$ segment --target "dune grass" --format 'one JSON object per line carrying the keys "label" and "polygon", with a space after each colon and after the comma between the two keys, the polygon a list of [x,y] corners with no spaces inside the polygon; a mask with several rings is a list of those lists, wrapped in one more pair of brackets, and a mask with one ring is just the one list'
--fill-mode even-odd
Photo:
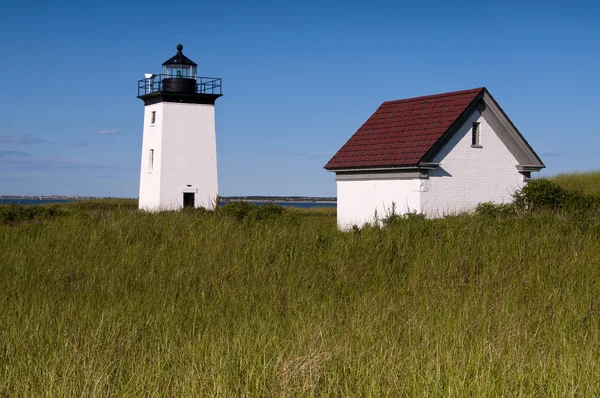
{"label": "dune grass", "polygon": [[507,216],[463,215],[434,220],[411,217],[384,228],[368,227],[348,234],[337,231],[333,210],[289,211],[272,217],[238,218],[221,209],[215,214],[198,210],[149,214],[135,210],[135,201],[99,202],[60,205],[61,212],[0,224],[0,397],[7,396],[552,396],[600,396],[600,216],[594,212],[573,214],[548,211]]}
{"label": "dune grass", "polygon": [[557,174],[549,179],[562,187],[569,190],[581,192],[586,194],[600,196],[600,171],[588,171],[590,172],[578,173],[565,173]]}

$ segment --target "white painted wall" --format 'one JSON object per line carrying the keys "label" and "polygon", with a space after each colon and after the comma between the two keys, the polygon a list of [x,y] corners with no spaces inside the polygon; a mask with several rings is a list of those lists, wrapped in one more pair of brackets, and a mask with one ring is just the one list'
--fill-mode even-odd
{"label": "white painted wall", "polygon": [[[165,102],[145,107],[144,130],[140,184],[140,208],[152,210],[180,209],[183,205],[183,192],[195,192],[196,207],[213,208],[218,191],[214,105],[175,103]],[[148,170],[149,149],[154,149],[154,170]],[[149,125],[152,110],[158,111],[155,127]]]}
{"label": "white painted wall", "polygon": [[337,181],[337,215],[338,227],[343,230],[349,230],[354,224],[360,227],[367,223],[375,223],[375,211],[380,220],[391,213],[394,202],[396,214],[404,214],[408,212],[420,212],[421,208],[420,200],[421,180],[417,179],[388,179],[381,180]]}
{"label": "white painted wall", "polygon": [[[472,210],[480,203],[484,202],[507,203],[512,201],[512,194],[524,186],[523,177],[515,167],[519,163],[501,141],[480,112],[475,112],[472,116],[435,158],[434,162],[440,163],[440,167],[429,172],[429,179],[427,185],[421,194],[421,211],[429,217],[438,217]],[[481,148],[471,148],[472,139],[471,132],[473,122],[480,122],[480,140]]]}
{"label": "white painted wall", "polygon": [[[160,204],[160,179],[161,165],[160,161],[162,153],[162,125],[163,103],[156,104],[145,106],[141,163],[140,176],[139,199],[139,209],[149,209],[158,208]],[[150,161],[149,157],[150,149],[154,149],[154,155],[153,170],[148,169]],[[151,117],[152,111],[156,111],[156,117],[155,124],[151,124]]]}

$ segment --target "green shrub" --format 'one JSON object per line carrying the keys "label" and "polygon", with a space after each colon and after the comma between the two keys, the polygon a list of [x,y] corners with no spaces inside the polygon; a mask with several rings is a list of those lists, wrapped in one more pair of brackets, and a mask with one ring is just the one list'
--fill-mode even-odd
{"label": "green shrub", "polygon": [[41,205],[20,205],[10,204],[6,205],[0,206],[0,224],[10,225],[30,221],[36,219],[38,220],[43,219],[49,219],[69,214],[62,208],[58,205],[45,206]]}
{"label": "green shrub", "polygon": [[225,216],[234,218],[239,221],[244,219],[253,220],[264,220],[277,218],[283,216],[286,212],[284,207],[272,203],[268,203],[263,205],[259,205],[243,201],[237,201],[226,204],[220,208],[219,213]]}
{"label": "green shrub", "polygon": [[543,179],[532,180],[519,191],[514,194],[514,204],[518,210],[525,211],[532,211],[540,209],[575,211],[597,209],[600,204],[600,198],[575,191],[570,191],[549,180]]}
{"label": "green shrub", "polygon": [[476,208],[474,213],[479,216],[496,218],[497,217],[507,217],[512,216],[516,214],[516,208],[513,203],[509,204],[498,204],[491,202],[485,202],[479,204]]}
{"label": "green shrub", "polygon": [[219,213],[225,216],[232,217],[238,220],[244,219],[248,214],[256,205],[248,202],[242,201],[235,201],[226,204],[220,207]]}
{"label": "green shrub", "polygon": [[262,220],[273,219],[278,218],[285,214],[285,210],[282,206],[271,203],[268,203],[264,205],[255,205],[248,214],[248,218],[255,220]]}

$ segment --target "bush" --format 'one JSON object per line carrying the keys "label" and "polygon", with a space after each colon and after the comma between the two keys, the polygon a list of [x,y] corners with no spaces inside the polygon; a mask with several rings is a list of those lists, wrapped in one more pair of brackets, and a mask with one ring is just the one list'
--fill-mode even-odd
{"label": "bush", "polygon": [[516,208],[513,203],[509,204],[498,204],[491,202],[485,202],[478,205],[475,210],[475,214],[479,216],[496,218],[497,217],[505,217],[512,216],[516,214]]}
{"label": "bush", "polygon": [[575,191],[570,191],[563,188],[551,181],[543,179],[532,180],[519,191],[513,195],[515,208],[522,211],[532,211],[540,209],[561,210],[571,211],[596,209],[600,207],[600,198]]}
{"label": "bush", "polygon": [[241,201],[235,201],[237,202],[232,202],[225,205],[220,209],[220,214],[234,218],[240,221],[244,219],[257,220],[263,220],[276,218],[280,217],[286,213],[285,209],[281,206],[272,203],[268,203],[264,205],[257,205],[249,202]]}
{"label": "bush", "polygon": [[268,203],[260,206],[259,205],[255,205],[248,214],[249,218],[255,220],[262,220],[278,218],[282,216],[285,212],[285,209],[281,206],[272,203]]}
{"label": "bush", "polygon": [[232,217],[238,220],[243,220],[256,205],[248,202],[242,201],[235,201],[226,204],[220,207],[219,212],[221,215]]}
{"label": "bush", "polygon": [[54,218],[59,216],[63,216],[68,214],[65,210],[58,205],[45,206],[39,205],[20,205],[11,204],[0,206],[0,224],[11,225],[25,222],[33,220],[48,219]]}

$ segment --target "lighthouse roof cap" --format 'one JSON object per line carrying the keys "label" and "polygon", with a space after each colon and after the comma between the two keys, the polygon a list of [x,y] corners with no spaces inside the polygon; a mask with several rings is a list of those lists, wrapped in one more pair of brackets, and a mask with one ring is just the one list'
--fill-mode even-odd
{"label": "lighthouse roof cap", "polygon": [[197,64],[182,53],[183,47],[180,43],[177,47],[177,54],[166,61],[162,64],[163,66],[168,65],[176,64],[180,65],[197,66]]}

